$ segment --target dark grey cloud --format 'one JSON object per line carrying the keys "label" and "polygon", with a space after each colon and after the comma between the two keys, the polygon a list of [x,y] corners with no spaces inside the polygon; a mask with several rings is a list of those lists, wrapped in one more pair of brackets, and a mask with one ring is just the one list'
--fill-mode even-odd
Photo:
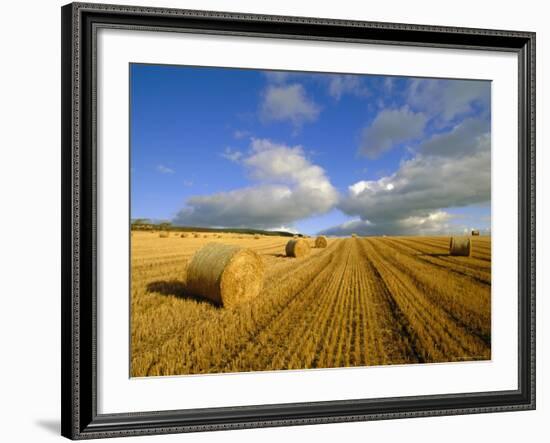
{"label": "dark grey cloud", "polygon": [[364,220],[353,220],[320,232],[321,235],[345,236],[349,236],[354,233],[363,236],[375,236],[388,235],[392,236],[401,235],[437,235],[443,232],[462,232],[468,229],[466,225],[457,225],[452,223],[453,216],[446,212],[442,211],[436,211],[424,217],[418,216],[411,216],[404,219],[374,223]]}
{"label": "dark grey cloud", "polygon": [[425,126],[428,118],[421,112],[415,113],[405,106],[399,109],[386,109],[380,112],[369,126],[363,129],[359,151],[362,154],[370,158],[375,158],[399,144],[413,140],[419,139],[423,134]]}
{"label": "dark grey cloud", "polygon": [[453,159],[420,155],[403,163],[396,173],[375,181],[360,181],[351,186],[348,195],[339,203],[339,208],[348,215],[359,215],[362,219],[378,222],[401,219],[407,216],[427,216],[430,212],[441,208],[466,206],[472,204],[490,201],[490,152],[483,151],[474,155]]}
{"label": "dark grey cloud", "polygon": [[458,116],[467,114],[473,111],[475,103],[488,109],[490,103],[491,93],[491,84],[489,81],[471,80],[446,80],[424,79],[412,79],[409,84],[407,95],[407,102],[413,109],[418,110],[445,121],[449,121]]}
{"label": "dark grey cloud", "polygon": [[[444,211],[439,210],[431,213],[425,217],[413,216],[398,220],[375,223],[359,219],[357,220],[352,220],[319,232],[320,235],[339,236],[349,236],[354,233],[361,236],[398,236],[403,235],[407,236],[418,235],[430,236],[439,235],[452,235],[463,234],[477,228],[456,216]],[[483,235],[490,234],[490,228],[480,230]]]}
{"label": "dark grey cloud", "polygon": [[489,204],[491,196],[491,165],[490,132],[489,123],[480,119],[468,119],[446,132],[435,135],[420,145],[418,153],[411,159],[403,161],[396,172],[376,180],[362,180],[349,186],[348,193],[338,202],[338,208],[348,215],[360,218],[351,225],[342,225],[326,230],[327,234],[359,231],[365,233],[395,235],[402,233],[425,233],[448,232],[449,228],[443,215],[442,208],[463,207],[475,204]]}
{"label": "dark grey cloud", "polygon": [[448,132],[435,135],[420,145],[418,150],[425,155],[434,155],[446,157],[458,157],[466,155],[472,155],[482,151],[488,151],[490,144],[490,122],[483,118],[468,118]]}

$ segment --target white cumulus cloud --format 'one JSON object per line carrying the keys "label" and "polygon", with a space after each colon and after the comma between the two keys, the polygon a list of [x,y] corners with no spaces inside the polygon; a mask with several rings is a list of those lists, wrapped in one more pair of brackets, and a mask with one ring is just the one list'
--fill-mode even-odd
{"label": "white cumulus cloud", "polygon": [[252,139],[249,152],[239,161],[247,170],[250,178],[255,181],[255,185],[210,195],[193,196],[186,201],[186,206],[175,216],[174,223],[184,225],[243,227],[270,229],[282,226],[288,226],[298,220],[329,211],[338,202],[338,193],[329,180],[323,168],[312,163],[306,158],[304,150],[301,146],[289,146],[264,139]]}
{"label": "white cumulus cloud", "polygon": [[242,157],[243,153],[238,150],[235,150],[227,146],[222,154],[221,152],[221,156],[229,160],[234,162],[238,162]]}
{"label": "white cumulus cloud", "polygon": [[293,76],[297,74],[296,73],[288,71],[266,71],[264,74],[268,82],[278,84],[282,84],[284,83]]}
{"label": "white cumulus cloud", "polygon": [[175,170],[164,165],[160,164],[156,166],[156,169],[157,171],[163,174],[171,174],[175,173]]}
{"label": "white cumulus cloud", "polygon": [[235,130],[233,133],[233,137],[238,140],[243,139],[250,136],[251,134],[251,132],[246,130]]}
{"label": "white cumulus cloud", "polygon": [[345,94],[349,94],[361,97],[367,96],[369,92],[367,88],[363,84],[360,76],[354,75],[332,75],[328,76],[328,89],[329,95],[338,100]]}

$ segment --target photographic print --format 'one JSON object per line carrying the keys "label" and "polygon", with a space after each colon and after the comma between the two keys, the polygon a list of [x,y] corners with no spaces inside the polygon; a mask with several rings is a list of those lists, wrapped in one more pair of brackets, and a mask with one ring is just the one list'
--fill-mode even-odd
{"label": "photographic print", "polygon": [[130,338],[130,376],[136,377],[464,362],[491,360],[491,81],[482,80],[285,71],[132,63],[130,67],[130,233],[131,251]]}

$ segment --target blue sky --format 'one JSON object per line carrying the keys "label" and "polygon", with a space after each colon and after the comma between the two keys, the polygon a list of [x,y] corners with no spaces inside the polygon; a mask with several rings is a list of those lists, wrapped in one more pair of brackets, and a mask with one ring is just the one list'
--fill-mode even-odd
{"label": "blue sky", "polygon": [[131,217],[171,221],[178,225],[285,229],[310,234],[348,235],[352,232],[365,235],[430,235],[454,233],[475,227],[486,231],[490,229],[490,82],[361,75],[350,75],[132,64],[130,68],[131,82]]}

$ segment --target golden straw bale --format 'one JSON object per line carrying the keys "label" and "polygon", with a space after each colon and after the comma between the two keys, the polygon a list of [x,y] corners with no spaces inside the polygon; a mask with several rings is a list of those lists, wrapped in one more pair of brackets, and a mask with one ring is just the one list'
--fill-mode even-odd
{"label": "golden straw bale", "polygon": [[304,239],[299,238],[297,239],[293,239],[288,241],[285,251],[287,256],[292,257],[301,257],[309,254],[310,250],[310,246],[308,242]]}
{"label": "golden straw bale", "polygon": [[470,256],[471,252],[471,243],[470,238],[466,237],[451,237],[450,241],[449,250],[449,254],[453,256]]}
{"label": "golden straw bale", "polygon": [[165,231],[161,231],[159,234],[159,237],[162,238],[167,238],[169,237],[169,233]]}
{"label": "golden straw bale", "polygon": [[480,231],[478,230],[472,230],[471,233],[472,236],[478,236],[480,235]]}
{"label": "golden straw bale", "polygon": [[217,243],[208,243],[194,254],[187,269],[187,288],[190,293],[204,297],[219,305],[230,307],[257,296],[261,292],[265,267],[259,255],[252,250],[233,245],[229,245]]}
{"label": "golden straw bale", "polygon": [[315,241],[315,247],[318,248],[326,248],[328,244],[327,239],[325,236],[318,236]]}
{"label": "golden straw bale", "polygon": [[181,238],[185,238],[189,236],[188,235],[187,233],[181,233],[180,236]]}

